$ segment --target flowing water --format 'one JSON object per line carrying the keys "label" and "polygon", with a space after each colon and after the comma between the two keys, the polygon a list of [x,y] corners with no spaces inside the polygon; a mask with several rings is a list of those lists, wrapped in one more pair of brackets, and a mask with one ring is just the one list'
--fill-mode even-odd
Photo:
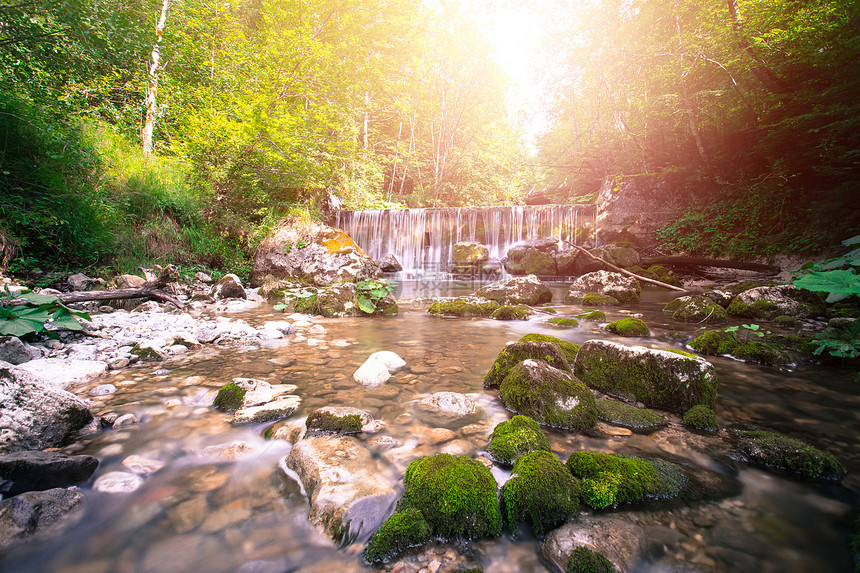
{"label": "flowing water", "polygon": [[[278,426],[297,424],[312,409],[326,405],[350,405],[368,411],[386,424],[377,434],[359,436],[391,469],[390,482],[399,488],[405,466],[415,457],[441,452],[476,456],[485,448],[493,426],[511,415],[502,408],[495,391],[483,391],[482,378],[505,343],[531,331],[551,334],[579,343],[594,337],[659,347],[679,344],[668,332],[680,330],[692,335],[697,326],[677,323],[659,309],[673,294],[646,289],[643,302],[626,310],[641,313],[653,330],[650,339],[620,339],[606,334],[596,323],[582,322],[578,328],[558,330],[543,323],[545,317],[513,322],[428,316],[419,303],[402,303],[399,316],[316,320],[328,330],[321,342],[293,342],[262,348],[207,348],[176,362],[140,365],[115,372],[95,383],[115,383],[117,393],[97,399],[97,412],[135,413],[140,423],[92,435],[65,450],[99,457],[100,465],[94,478],[122,469],[130,455],[163,463],[135,493],[123,494],[99,493],[84,483],[85,511],[78,524],[56,537],[12,548],[0,557],[0,571],[62,573],[142,572],[363,571],[359,553],[367,538],[339,548],[308,523],[308,501],[299,484],[281,469],[291,443],[262,438],[272,424],[231,426],[228,414],[206,405],[206,396],[238,375],[294,384],[303,400],[299,412]],[[803,571],[812,573],[850,570],[848,539],[860,484],[860,452],[855,444],[860,426],[860,401],[852,372],[804,365],[792,371],[780,371],[714,357],[721,384],[716,412],[723,424],[753,423],[804,438],[838,456],[850,473],[842,484],[811,485],[740,465],[737,477],[744,487],[737,497],[682,507],[651,508],[617,514],[644,527],[649,545],[636,571],[769,572]],[[603,424],[588,435],[548,431],[554,452],[564,460],[573,450],[596,450],[638,455],[667,454],[685,457],[690,464],[721,469],[708,454],[721,440],[688,434],[670,414],[671,426],[652,435],[627,435]],[[488,572],[549,572],[538,543],[523,527],[520,536],[442,546],[438,555],[458,556],[460,565],[481,566]],[[415,399],[438,390],[471,394],[478,402],[481,414],[443,428],[414,408]],[[393,350],[408,363],[385,384],[371,391],[356,383],[350,376],[371,352]],[[401,296],[417,297],[473,291],[475,284],[401,284]],[[252,324],[282,317],[267,304],[240,316]],[[560,315],[578,313],[579,306],[557,305]],[[623,316],[620,308],[607,310],[609,320]],[[563,300],[564,286],[554,287],[555,300]],[[508,474],[496,468],[495,476],[501,484]],[[93,384],[77,391],[85,397]]]}

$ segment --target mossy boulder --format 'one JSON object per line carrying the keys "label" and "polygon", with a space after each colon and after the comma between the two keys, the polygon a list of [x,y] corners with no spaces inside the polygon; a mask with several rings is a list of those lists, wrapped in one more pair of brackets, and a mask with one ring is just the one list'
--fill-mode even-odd
{"label": "mossy boulder", "polygon": [[642,319],[628,317],[608,323],[605,328],[609,331],[620,336],[629,337],[641,337],[650,335],[650,331],[646,323]]}
{"label": "mossy boulder", "polygon": [[243,406],[246,390],[238,385],[234,382],[231,382],[220,388],[214,400],[213,405],[226,410],[237,410]]}
{"label": "mossy boulder", "polygon": [[531,309],[525,305],[517,305],[513,306],[507,305],[502,305],[494,311],[489,317],[495,320],[526,320],[532,313]]}
{"label": "mossy boulder", "polygon": [[801,321],[797,318],[785,315],[776,316],[772,321],[779,326],[788,328],[797,326],[801,324]]}
{"label": "mossy boulder", "polygon": [[528,359],[515,366],[500,384],[500,397],[503,404],[507,409],[532,418],[540,423],[550,426],[572,430],[585,430],[594,426],[598,420],[594,397],[588,388],[568,372],[557,369],[543,361]]}
{"label": "mossy boulder", "polygon": [[537,422],[530,418],[520,415],[515,415],[511,420],[502,422],[496,426],[490,437],[490,442],[487,448],[487,452],[494,461],[501,464],[510,466],[523,455],[536,451],[550,451],[549,441]]}
{"label": "mossy boulder", "polygon": [[474,265],[485,262],[489,260],[489,250],[487,246],[476,242],[460,242],[453,245],[452,250],[453,262],[458,265]]}
{"label": "mossy boulder", "polygon": [[535,333],[529,333],[520,338],[519,342],[547,342],[556,344],[569,364],[572,364],[575,359],[576,355],[580,348],[580,345],[552,336]]}
{"label": "mossy boulder", "polygon": [[844,466],[831,454],[818,449],[800,440],[776,432],[758,429],[733,429],[730,433],[735,440],[739,451],[745,456],[750,463],[769,469],[791,474],[804,479],[830,481],[840,480],[847,474]]}
{"label": "mossy boulder", "polygon": [[541,360],[555,367],[571,373],[571,367],[556,342],[538,341],[522,341],[509,344],[500,352],[484,379],[484,389],[497,388],[512,369],[521,362],[528,359]]}
{"label": "mossy boulder", "polygon": [[726,310],[721,306],[709,298],[699,295],[691,295],[678,298],[665,305],[663,310],[673,312],[672,317],[676,320],[702,323],[707,324],[723,324],[727,322],[728,318]]}
{"label": "mossy boulder", "polygon": [[788,364],[792,362],[792,357],[774,346],[765,342],[756,340],[752,340],[741,343],[731,351],[731,355],[736,358],[744,361],[773,366],[778,366]]}
{"label": "mossy boulder", "polygon": [[617,306],[621,304],[619,300],[612,296],[598,293],[585,293],[579,301],[574,297],[568,297],[567,302],[579,302],[586,306]]}
{"label": "mossy boulder", "polygon": [[683,423],[687,426],[697,431],[710,433],[715,432],[719,429],[719,423],[716,414],[712,408],[702,405],[698,405],[693,407],[684,414],[683,419]]}
{"label": "mossy boulder", "polygon": [[349,407],[324,407],[313,411],[308,416],[305,423],[308,432],[317,433],[353,434],[361,432],[364,425],[373,421],[372,416],[362,410]]}
{"label": "mossy boulder", "polygon": [[557,274],[557,268],[555,260],[551,254],[540,251],[536,249],[529,249],[522,258],[520,262],[524,273],[530,275],[551,276]]}
{"label": "mossy boulder", "polygon": [[661,265],[657,265],[655,264],[648,267],[645,271],[645,276],[661,282],[675,286],[680,286],[681,282],[678,278],[672,271]]}
{"label": "mossy boulder", "polygon": [[700,335],[690,342],[690,347],[704,354],[717,356],[718,355],[730,354],[733,349],[740,343],[733,332],[727,332],[718,329],[705,331]]}
{"label": "mossy boulder", "polygon": [[574,303],[581,301],[585,304],[590,305],[594,303],[583,302],[586,294],[593,293],[610,296],[622,303],[634,303],[639,302],[640,298],[641,287],[637,279],[620,273],[610,272],[602,270],[585,274],[572,281],[565,300]]}
{"label": "mossy boulder", "polygon": [[487,285],[476,291],[474,296],[496,301],[501,304],[518,305],[522,304],[529,305],[535,305],[552,302],[552,292],[534,273],[524,277],[514,277]]}
{"label": "mossy boulder", "polygon": [[779,285],[758,287],[744,291],[735,296],[727,309],[728,315],[758,319],[773,319],[779,316],[789,316],[799,318],[806,318],[825,315],[826,309],[824,302],[813,293],[801,290],[792,285]]}
{"label": "mossy boulder", "polygon": [[564,573],[617,573],[617,569],[612,564],[603,554],[593,551],[586,546],[582,545],[575,548],[569,557],[567,567]]}
{"label": "mossy boulder", "polygon": [[539,536],[570,519],[577,513],[579,506],[579,481],[573,477],[566,467],[555,455],[548,451],[535,451],[520,458],[514,465],[510,479],[503,485],[501,493],[501,507],[511,533],[516,536],[519,521],[528,521],[535,535]]}
{"label": "mossy boulder", "polygon": [[628,458],[596,452],[575,452],[566,460],[566,465],[574,477],[581,479],[581,501],[595,509],[614,507],[651,500],[659,500],[675,498],[680,494],[687,481],[687,477],[680,467],[666,461],[657,459],[651,460],[636,458]]}
{"label": "mossy boulder", "polygon": [[590,311],[584,313],[581,315],[577,315],[579,319],[590,321],[601,322],[606,320],[606,314],[602,311]]}
{"label": "mossy boulder", "polygon": [[434,315],[439,315],[463,317],[489,316],[501,306],[498,302],[482,298],[474,297],[460,297],[452,299],[441,299],[434,302],[428,307],[428,313]]}
{"label": "mossy boulder", "polygon": [[401,502],[394,514],[389,517],[378,530],[374,533],[364,551],[364,558],[371,563],[382,563],[391,560],[409,548],[420,546],[431,539],[432,529],[419,510],[409,505]]}
{"label": "mossy boulder", "polygon": [[596,401],[597,410],[599,419],[612,425],[627,428],[637,433],[646,434],[654,432],[666,424],[664,418],[658,413],[646,408],[639,408],[630,404],[610,399],[602,399]]}
{"label": "mossy boulder", "polygon": [[572,328],[576,327],[580,324],[577,319],[568,317],[555,317],[546,321],[547,324],[558,327],[563,328]]}
{"label": "mossy boulder", "polygon": [[704,354],[711,355],[730,355],[735,358],[744,361],[774,366],[789,364],[794,360],[791,354],[776,345],[757,340],[745,340],[734,332],[727,332],[723,330],[706,331],[690,342],[690,347]]}
{"label": "mossy boulder", "polygon": [[714,407],[718,383],[713,365],[699,357],[663,350],[657,350],[639,346],[628,346],[609,341],[591,340],[582,345],[574,364],[574,374],[587,385],[604,393],[633,401],[639,401],[648,406],[682,414],[694,405],[702,404]]}

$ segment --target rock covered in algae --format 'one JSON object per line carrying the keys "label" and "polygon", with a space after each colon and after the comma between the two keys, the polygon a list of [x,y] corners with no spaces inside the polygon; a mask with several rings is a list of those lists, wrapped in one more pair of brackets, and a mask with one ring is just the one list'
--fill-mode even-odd
{"label": "rock covered in algae", "polygon": [[617,573],[617,569],[612,564],[603,554],[593,551],[585,546],[579,546],[570,555],[565,573]]}
{"label": "rock covered in algae", "polygon": [[703,405],[698,405],[693,407],[684,414],[683,419],[683,423],[687,426],[701,432],[716,432],[719,428],[719,423],[716,414],[713,409]]}
{"label": "rock covered in algae", "polygon": [[583,344],[577,356],[574,366],[574,374],[587,385],[604,393],[643,403],[647,406],[682,414],[694,405],[701,404],[713,407],[716,400],[718,382],[713,365],[698,356],[678,351],[657,350],[639,346],[629,346],[602,340],[591,340]]}
{"label": "rock covered in algae", "polygon": [[546,342],[556,344],[567,361],[572,365],[580,348],[580,345],[553,336],[536,333],[529,333],[520,338],[518,342]]}
{"label": "rock covered in algae", "polygon": [[726,310],[721,306],[709,298],[701,295],[694,295],[680,297],[668,303],[664,306],[663,311],[672,312],[673,319],[681,321],[689,321],[708,324],[725,324],[728,320],[728,316]]}
{"label": "rock covered in algae", "polygon": [[502,520],[497,499],[497,484],[490,470],[480,462],[466,457],[457,457],[446,454],[420,457],[410,463],[404,475],[405,490],[393,515],[374,533],[363,554],[367,560],[373,563],[388,561],[410,547],[422,544],[434,537],[442,539],[496,537],[502,533]]}
{"label": "rock covered in algae", "polygon": [[601,399],[596,402],[597,410],[599,419],[612,425],[627,428],[637,433],[646,434],[653,432],[664,426],[666,422],[661,415],[647,408],[639,408],[633,405],[609,399]]}
{"label": "rock covered in algae", "polygon": [[743,291],[736,295],[727,308],[728,315],[759,319],[772,319],[778,316],[789,316],[799,318],[806,318],[822,315],[825,310],[823,302],[813,293],[798,289],[793,285],[779,285],[775,286],[762,286]]}
{"label": "rock covered in algae", "polygon": [[497,301],[502,304],[513,305],[525,304],[532,305],[547,303],[552,301],[552,292],[534,273],[524,277],[514,277],[498,282],[487,285],[476,291],[475,296]]}
{"label": "rock covered in algae", "polygon": [[846,470],[836,457],[802,441],[776,432],[758,429],[733,429],[730,433],[736,441],[738,449],[750,463],[769,469],[788,473],[808,480],[841,480],[846,474]]}
{"label": "rock covered in algae", "polygon": [[489,316],[501,306],[498,302],[484,298],[471,296],[471,297],[448,298],[439,299],[432,303],[428,308],[428,313],[436,315],[466,317],[485,316]]}
{"label": "rock covered in algae", "polygon": [[540,423],[553,427],[575,430],[587,430],[597,423],[597,413],[594,397],[590,390],[570,373],[555,368],[544,361],[528,359],[516,365],[502,381],[500,387],[500,399],[507,409],[532,418]]}
{"label": "rock covered in algae", "polygon": [[601,270],[582,275],[572,282],[566,297],[567,302],[580,302],[594,306],[595,302],[585,302],[586,294],[593,293],[612,297],[622,303],[628,303],[639,302],[640,298],[641,287],[637,279],[618,273]]}
{"label": "rock covered in algae", "polygon": [[609,323],[605,327],[607,331],[626,337],[644,337],[650,335],[650,331],[646,323],[642,320],[638,318],[627,317]]}
{"label": "rock covered in algae", "polygon": [[[542,543],[542,553],[546,560],[555,566],[554,570],[567,572],[570,565],[570,559],[579,548],[586,548],[596,554],[603,554],[618,571],[633,571],[645,544],[646,535],[644,530],[631,519],[619,514],[601,514],[599,515],[581,515],[574,520],[548,533]],[[580,549],[578,555],[583,555]]]}
{"label": "rock covered in algae", "polygon": [[771,344],[762,340],[747,340],[739,336],[735,332],[720,330],[710,330],[704,332],[690,342],[690,347],[704,354],[711,355],[723,355],[727,354],[739,360],[772,366],[778,366],[791,363],[794,359],[791,354],[775,344]]}
{"label": "rock covered in algae", "polygon": [[576,515],[579,507],[579,481],[573,477],[562,462],[553,453],[546,451],[536,451],[519,458],[514,465],[510,479],[503,485],[501,493],[502,510],[511,533],[516,536],[519,521],[527,521],[536,536],[540,536]]}
{"label": "rock covered in algae", "polygon": [[317,433],[352,434],[359,433],[374,422],[374,417],[367,412],[357,408],[341,406],[342,407],[328,406],[312,411],[308,416],[305,423],[308,432]]}
{"label": "rock covered in algae", "polygon": [[489,317],[495,320],[525,320],[533,313],[529,307],[525,305],[517,305],[513,306],[507,305],[503,305],[494,311]]}
{"label": "rock covered in algae", "polygon": [[484,379],[484,388],[490,389],[498,387],[511,370],[513,368],[524,360],[531,359],[541,360],[559,369],[570,372],[571,368],[558,345],[552,342],[544,341],[522,341],[515,343],[509,344],[500,352]]}
{"label": "rock covered in algae", "polygon": [[487,452],[495,462],[505,465],[513,465],[516,460],[526,454],[536,451],[550,451],[550,445],[547,438],[536,421],[526,416],[516,415],[512,419],[498,424],[491,434]]}

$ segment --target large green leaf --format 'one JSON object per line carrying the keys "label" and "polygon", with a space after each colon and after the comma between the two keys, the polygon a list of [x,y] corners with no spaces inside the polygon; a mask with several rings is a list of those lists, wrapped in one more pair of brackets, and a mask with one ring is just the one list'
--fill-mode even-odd
{"label": "large green leaf", "polygon": [[375,312],[376,308],[373,302],[369,298],[362,296],[358,296],[358,305],[361,310],[366,313],[371,314]]}
{"label": "large green leaf", "polygon": [[58,302],[57,298],[53,296],[37,294],[29,291],[25,291],[18,294],[14,297],[36,305],[50,305]]}
{"label": "large green leaf", "polygon": [[20,337],[35,332],[41,332],[44,328],[44,324],[50,319],[50,312],[38,307],[21,307],[19,311],[18,307],[8,314],[5,321],[0,321],[0,334]]}
{"label": "large green leaf", "polygon": [[78,331],[83,330],[81,325],[70,310],[63,308],[61,308],[54,312],[49,323],[54,327]]}
{"label": "large green leaf", "polygon": [[849,270],[833,270],[831,271],[812,271],[794,280],[793,284],[799,288],[815,292],[824,292],[844,295],[841,299],[847,296],[860,294],[860,276]]}

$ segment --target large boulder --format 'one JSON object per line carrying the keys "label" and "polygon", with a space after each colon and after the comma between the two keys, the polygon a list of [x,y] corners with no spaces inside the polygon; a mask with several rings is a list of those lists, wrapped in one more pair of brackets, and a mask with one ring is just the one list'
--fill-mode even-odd
{"label": "large boulder", "polygon": [[28,492],[0,501],[0,550],[30,538],[47,536],[61,528],[73,525],[82,515],[83,511],[77,511],[84,502],[84,494],[75,489],[54,488],[49,490]]}
{"label": "large boulder", "polygon": [[579,275],[578,259],[581,255],[580,251],[576,249],[567,249],[565,250],[558,251],[551,253],[551,254],[555,262],[557,274],[563,276]]}
{"label": "large boulder", "polygon": [[14,365],[18,365],[32,360],[33,356],[27,346],[16,336],[0,336],[0,361],[6,362]]}
{"label": "large boulder", "polygon": [[57,452],[24,451],[0,455],[0,493],[4,496],[14,496],[29,491],[40,491],[73,485],[86,480],[91,477],[98,465],[98,460],[90,455],[68,456]]}
{"label": "large boulder", "polygon": [[673,319],[681,321],[686,321],[709,324],[723,324],[727,322],[728,318],[725,309],[710,298],[700,295],[693,295],[680,297],[671,301],[664,306],[663,311],[672,312]]}
{"label": "large boulder", "polygon": [[589,516],[580,516],[575,520],[547,534],[542,543],[542,553],[548,562],[554,564],[557,571],[568,571],[568,559],[577,547],[586,547],[595,552],[605,555],[619,572],[632,572],[645,545],[645,531],[633,520],[621,515],[591,515]]}
{"label": "large boulder", "polygon": [[534,305],[551,302],[552,298],[552,292],[537,276],[531,274],[524,277],[514,277],[484,286],[476,292],[475,296],[484,298],[508,305],[515,305],[519,304]]}
{"label": "large boulder", "polygon": [[251,282],[256,287],[269,280],[292,279],[321,286],[344,281],[350,282],[378,278],[381,274],[379,266],[342,230],[313,221],[296,217],[290,217],[281,222],[274,232],[261,243],[254,255]]}
{"label": "large boulder", "polygon": [[528,359],[541,360],[556,368],[566,371],[571,373],[571,368],[564,354],[559,345],[549,341],[539,340],[529,340],[509,344],[499,353],[490,369],[484,378],[484,388],[490,389],[499,387],[501,383],[515,366]]}
{"label": "large boulder", "polygon": [[788,316],[798,318],[808,318],[823,315],[825,311],[824,303],[813,293],[798,289],[793,285],[780,285],[776,286],[762,286],[743,291],[733,298],[727,309],[728,315],[759,319],[772,319],[778,316]]}
{"label": "large boulder", "polygon": [[604,393],[629,400],[642,402],[647,406],[682,414],[695,405],[702,404],[713,408],[716,400],[718,382],[713,365],[701,358],[683,351],[650,349],[642,346],[629,346],[602,340],[591,340],[582,345],[574,363],[574,374],[587,385]]}
{"label": "large boulder", "polygon": [[593,394],[584,384],[568,373],[553,367],[543,361],[528,359],[515,366],[500,384],[500,399],[507,409],[531,418],[538,422],[549,426],[573,430],[587,430],[597,423],[597,410]]}
{"label": "large boulder", "polygon": [[213,286],[210,291],[210,295],[216,299],[225,299],[232,298],[247,299],[247,295],[241,283],[241,280],[235,275],[227,274]]}
{"label": "large boulder", "polygon": [[[599,258],[613,265],[624,268],[636,266],[640,263],[641,259],[638,253],[635,249],[620,246],[612,244],[607,244],[590,250],[589,254]],[[600,270],[608,270],[607,266],[601,262],[593,258],[586,255],[577,258],[578,274],[584,274]]]}
{"label": "large boulder", "polygon": [[452,252],[454,264],[458,266],[467,265],[477,265],[489,260],[489,250],[487,246],[476,242],[460,242],[453,245]]}
{"label": "large boulder", "polygon": [[582,275],[572,282],[566,297],[566,302],[581,303],[587,294],[594,293],[612,297],[622,303],[628,303],[639,302],[640,298],[641,287],[637,279],[619,273],[600,270]]}
{"label": "large boulder", "polygon": [[558,239],[551,238],[541,238],[524,241],[516,244],[509,249],[506,256],[501,261],[507,271],[512,274],[517,275],[535,274],[540,275],[555,275],[557,271],[556,264],[552,254],[558,250]]}
{"label": "large boulder", "polygon": [[377,262],[382,272],[398,272],[403,270],[402,265],[393,253],[388,253],[379,259]]}
{"label": "large boulder", "polygon": [[395,479],[377,457],[373,456],[358,439],[348,436],[318,436],[300,440],[292,449],[285,460],[286,466],[298,475],[310,501],[309,521],[338,543],[346,545],[357,539],[365,537],[378,528],[390,513],[390,509],[397,497],[394,487]]}
{"label": "large boulder", "polygon": [[38,378],[8,363],[0,362],[0,452],[6,453],[24,450],[35,450],[64,445],[72,435],[91,421],[92,417],[87,403],[50,381]]}
{"label": "large boulder", "polygon": [[845,467],[831,454],[818,449],[800,440],[776,432],[752,428],[735,428],[729,431],[739,450],[751,464],[758,465],[773,471],[789,474],[805,480],[837,481],[846,476]]}

